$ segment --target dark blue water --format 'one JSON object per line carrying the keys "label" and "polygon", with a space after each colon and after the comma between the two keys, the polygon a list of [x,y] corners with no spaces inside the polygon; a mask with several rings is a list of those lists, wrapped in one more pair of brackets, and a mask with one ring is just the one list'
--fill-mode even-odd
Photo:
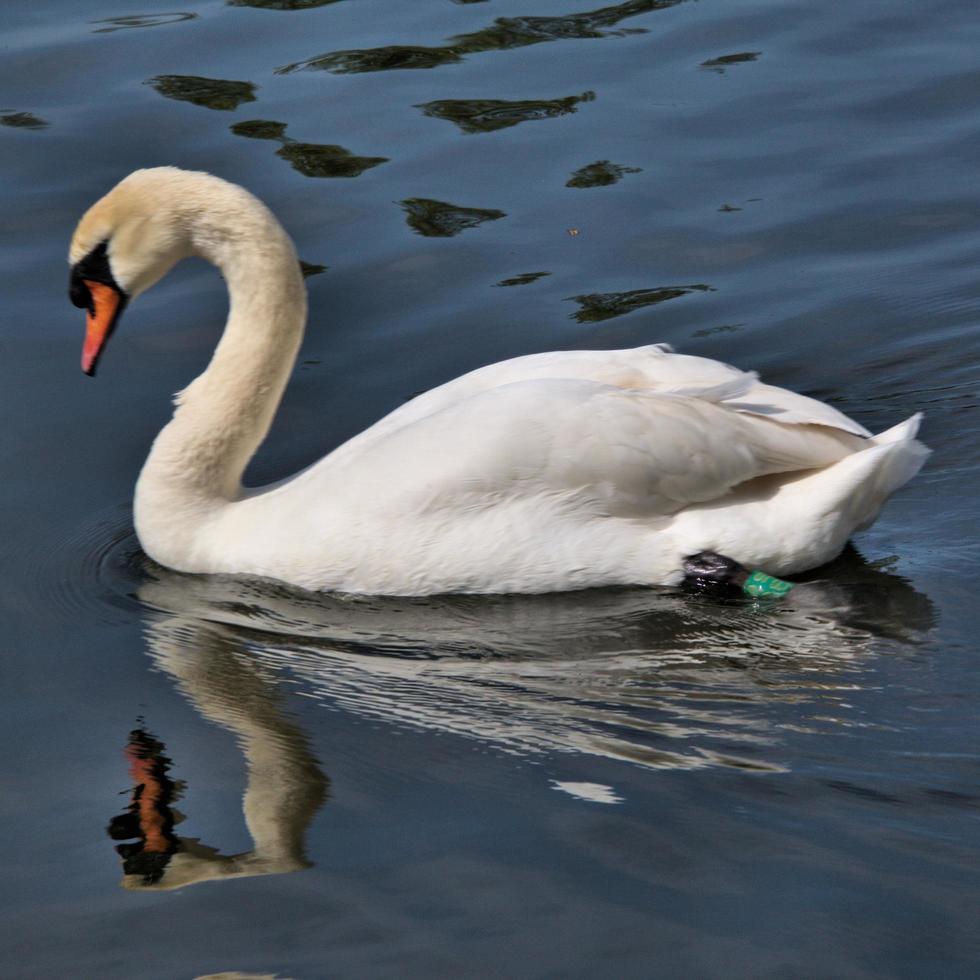
{"label": "dark blue water", "polygon": [[[965,0],[837,4],[539,0],[206,0],[163,11],[96,0],[41,0],[5,9],[0,62],[0,192],[4,313],[0,344],[0,554],[3,888],[0,892],[0,973],[5,977],[194,978],[225,972],[287,977],[975,977],[980,967],[975,915],[980,894],[977,464],[980,341],[979,10]],[[147,562],[131,534],[131,487],[171,396],[203,367],[224,323],[223,283],[210,268],[188,263],[132,307],[94,382],[77,370],[82,323],[65,298],[67,241],[82,210],[133,168],[167,163],[210,171],[248,186],[279,214],[310,268],[311,327],[282,411],[249,476],[264,483],[309,463],[411,395],[480,364],[530,351],[670,342],[683,351],[724,359],[832,403],[875,431],[924,410],[928,466],[836,564],[813,574],[809,595],[772,607],[635,591],[530,598],[399,600],[317,598],[255,583],[174,575]],[[158,822],[141,842],[132,826],[140,807]]]}

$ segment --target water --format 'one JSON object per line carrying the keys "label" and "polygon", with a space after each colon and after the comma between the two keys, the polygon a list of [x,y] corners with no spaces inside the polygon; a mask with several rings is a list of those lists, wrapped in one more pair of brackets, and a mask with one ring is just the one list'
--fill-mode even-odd
{"label": "water", "polygon": [[[0,334],[2,491],[3,873],[0,960],[3,977],[193,978],[229,970],[286,977],[975,977],[980,964],[975,924],[978,893],[977,456],[980,142],[975,111],[980,14],[967,0],[906,5],[629,1],[598,8],[573,0],[189,1],[163,11],[94,0],[41,0],[5,10],[0,122],[5,330]],[[131,309],[94,382],[77,371],[82,323],[64,298],[67,240],[81,211],[130,169],[164,163],[209,170],[249,186],[281,216],[309,267],[312,325],[279,418],[248,477],[262,483],[304,466],[414,393],[483,363],[533,350],[670,342],[685,351],[725,359],[827,400],[875,430],[922,410],[933,457],[872,530],[790,604],[762,606],[632,590],[530,598],[395,600],[315,598],[257,583],[177,576],[146,561],[131,533],[133,479],[175,392],[204,365],[224,320],[222,283],[210,269],[187,263]],[[132,773],[158,793],[156,829],[142,852],[132,846]]]}

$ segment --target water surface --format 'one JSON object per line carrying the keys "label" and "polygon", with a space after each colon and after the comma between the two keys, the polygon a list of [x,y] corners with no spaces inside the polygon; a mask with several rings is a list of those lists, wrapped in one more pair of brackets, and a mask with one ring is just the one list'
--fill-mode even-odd
{"label": "water surface", "polygon": [[[975,105],[980,13],[964,0],[932,0],[899,9],[868,0],[842,5],[596,0],[195,0],[161,11],[91,0],[44,0],[5,11],[0,130],[6,318],[0,334],[2,493],[4,833],[0,971],[4,977],[194,978],[229,970],[286,977],[976,977],[980,962],[975,922],[978,893],[977,487],[980,131]],[[205,364],[225,317],[221,278],[189,262],[130,309],[94,382],[77,370],[82,323],[65,298],[67,240],[81,211],[131,169],[167,163],[211,171],[246,185],[269,203],[295,238],[309,278],[312,323],[280,414],[248,477],[265,483],[306,465],[415,393],[494,359],[540,350],[669,342],[684,351],[723,359],[830,402],[875,431],[922,410],[933,457],[856,545],[784,604],[732,603],[680,593],[622,589],[566,596],[386,600],[305,595],[267,583],[176,575],[146,560],[131,533],[132,484],[170,400]]]}

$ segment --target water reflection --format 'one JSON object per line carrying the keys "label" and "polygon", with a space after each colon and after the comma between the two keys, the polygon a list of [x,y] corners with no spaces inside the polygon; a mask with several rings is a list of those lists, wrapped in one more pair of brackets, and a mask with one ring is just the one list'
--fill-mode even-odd
{"label": "water reflection", "polygon": [[201,715],[236,735],[245,757],[248,778],[242,806],[253,849],[241,854],[226,855],[194,838],[178,836],[173,829],[184,817],[172,807],[183,788],[169,777],[171,761],[164,753],[164,744],[140,727],[131,734],[127,749],[134,786],[129,809],[109,823],[109,835],[118,840],[138,839],[116,847],[123,859],[123,886],[132,889],[168,890],[210,880],[288,873],[310,867],[303,850],[306,829],[326,797],[328,782],[312,753],[306,735],[283,710],[281,693],[257,660],[249,656],[247,642],[234,629],[178,614],[148,619],[146,630],[147,646],[156,666],[171,676]]}
{"label": "water reflection", "polygon": [[112,839],[124,841],[115,848],[123,860],[124,876],[145,886],[159,883],[163,878],[170,860],[180,847],[180,840],[172,830],[181,817],[171,807],[178,797],[178,786],[169,776],[170,760],[164,753],[164,746],[142,727],[131,731],[126,748],[130,776],[134,784],[128,809],[110,821],[107,831]]}
{"label": "water reflection", "polygon": [[820,731],[844,714],[863,675],[865,659],[883,649],[885,641],[913,642],[933,624],[932,603],[901,578],[870,566],[851,550],[829,570],[835,582],[813,581],[782,602],[727,601],[670,591],[610,590],[557,595],[386,599],[301,593],[260,580],[182,575],[151,566],[138,590],[141,602],[153,609],[147,632],[151,655],[208,718],[239,734],[250,770],[245,812],[261,858],[175,857],[199,874],[259,873],[246,868],[268,865],[273,854],[287,865],[301,867],[297,842],[321,797],[316,766],[304,739],[279,706],[276,682],[287,676],[307,698],[386,723],[453,734],[523,755],[580,753],[657,768],[701,768],[715,764],[768,772],[786,767],[777,748],[782,704],[793,703],[792,731]]}
{"label": "water reflection", "polygon": [[495,209],[489,209],[464,207],[432,199],[412,198],[399,202],[406,214],[406,222],[416,233],[428,237],[451,237],[469,228],[473,228],[487,221],[497,220],[506,216],[505,212]]}
{"label": "water reflection", "polygon": [[737,64],[756,61],[762,52],[743,52],[722,56],[702,62],[699,67],[715,71],[717,73],[724,74],[726,69],[731,66]]}
{"label": "water reflection", "polygon": [[194,19],[199,15],[188,12],[184,13],[176,12],[174,13],[165,13],[119,16],[92,21],[93,24],[106,25],[95,29],[93,33],[109,33],[125,29],[131,29],[166,25]]}
{"label": "water reflection", "polygon": [[49,123],[33,114],[29,112],[21,111],[0,111],[0,125],[16,128],[20,128],[36,130],[48,127]]}
{"label": "water reflection", "polygon": [[602,321],[627,314],[644,307],[656,304],[696,292],[712,291],[712,287],[702,283],[682,286],[668,286],[634,290],[622,292],[585,294],[567,298],[578,303],[581,308],[570,316],[581,323]]}
{"label": "water reflection", "polygon": [[277,155],[287,160],[293,168],[305,176],[321,178],[330,177],[336,178],[340,177],[349,178],[358,176],[367,170],[386,162],[389,158],[357,156],[339,145],[329,145],[295,142],[288,142],[276,151]]}
{"label": "water reflection", "polygon": [[300,264],[301,271],[304,278],[308,278],[312,276],[320,274],[327,270],[328,266],[321,264],[307,262],[301,259]]}
{"label": "water reflection", "polygon": [[631,0],[590,11],[556,16],[499,17],[492,25],[475,32],[456,36],[443,46],[393,45],[369,49],[335,51],[284,66],[276,70],[281,74],[303,69],[323,70],[341,74],[408,69],[427,69],[460,62],[467,55],[497,50],[511,50],[541,43],[566,39],[590,39],[616,37],[645,32],[642,28],[610,30],[624,19],[678,5],[683,0]]}
{"label": "water reflection", "polygon": [[246,120],[233,124],[230,128],[233,133],[247,138],[273,140],[284,140],[287,124],[276,121],[260,119],[256,120]]}
{"label": "water reflection", "polygon": [[390,158],[357,156],[339,145],[300,142],[286,136],[286,124],[270,120],[246,120],[230,126],[232,133],[249,138],[278,141],[282,144],[275,154],[290,162],[293,168],[305,176],[319,178],[355,177],[367,170],[386,162]]}
{"label": "water reflection", "polygon": [[303,10],[315,8],[338,2],[341,0],[226,0],[227,5],[238,7],[248,7],[262,9],[284,11]]}
{"label": "water reflection", "polygon": [[617,182],[626,174],[641,172],[641,168],[631,167],[614,164],[607,160],[600,160],[576,170],[566,184],[567,187],[578,188],[587,188],[612,185]]}
{"label": "water reflection", "polygon": [[576,111],[578,104],[595,100],[595,92],[588,91],[580,95],[548,100],[440,100],[418,105],[425,115],[453,122],[465,133],[470,134],[490,132],[510,127],[523,122],[566,115]]}
{"label": "water reflection", "polygon": [[167,98],[217,110],[232,111],[243,103],[255,101],[256,86],[250,82],[207,78],[198,76],[178,75],[159,75],[146,82]]}
{"label": "water reflection", "polygon": [[506,287],[529,284],[541,278],[551,275],[551,273],[546,271],[539,271],[520,274],[502,280],[494,285],[500,287]]}

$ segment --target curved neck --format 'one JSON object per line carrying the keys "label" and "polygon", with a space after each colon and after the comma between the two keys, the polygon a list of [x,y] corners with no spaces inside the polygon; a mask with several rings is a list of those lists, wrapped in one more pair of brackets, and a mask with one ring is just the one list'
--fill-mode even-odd
{"label": "curved neck", "polygon": [[280,689],[246,654],[244,645],[232,629],[184,615],[166,615],[146,621],[148,649],[156,665],[175,679],[179,687],[203,717],[234,733],[245,756],[247,780],[242,806],[254,849],[241,854],[224,855],[192,839],[180,837],[180,848],[160,887],[173,888],[217,878],[286,873],[310,867],[303,848],[307,828],[327,796],[329,783],[311,749],[308,737],[282,706]]}
{"label": "curved neck", "polygon": [[230,306],[226,327],[207,369],[176,397],[177,407],[171,422],[160,432],[141,473],[136,492],[137,521],[147,529],[155,513],[168,522],[170,535],[174,524],[236,499],[241,494],[241,477],[248,462],[267,434],[293,365],[301,340],[306,317],[306,294],[296,253],[288,236],[266,207],[242,189],[220,182],[209,199],[208,207],[176,218],[186,227],[188,251],[212,262],[222,271],[228,287]]}

